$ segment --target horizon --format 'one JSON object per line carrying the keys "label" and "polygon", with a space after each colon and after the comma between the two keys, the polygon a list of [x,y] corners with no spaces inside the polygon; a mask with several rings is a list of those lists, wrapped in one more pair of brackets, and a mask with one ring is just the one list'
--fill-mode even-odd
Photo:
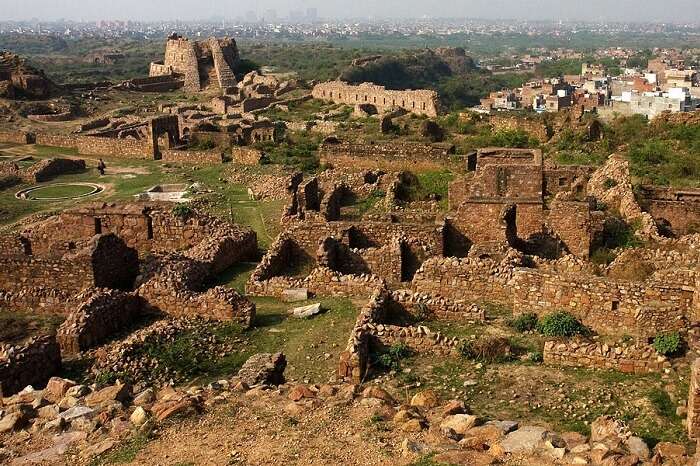
{"label": "horizon", "polygon": [[595,22],[643,23],[661,24],[665,23],[684,24],[700,22],[700,13],[695,0],[669,0],[663,4],[647,1],[620,0],[612,4],[605,0],[592,0],[584,5],[572,2],[566,3],[555,0],[532,0],[525,2],[518,0],[472,0],[468,1],[448,0],[429,5],[415,0],[387,0],[380,3],[370,0],[358,0],[351,5],[345,4],[342,0],[310,1],[288,0],[259,0],[255,5],[237,9],[230,1],[212,0],[201,0],[194,12],[191,3],[184,0],[152,0],[146,4],[139,0],[124,0],[118,4],[105,5],[83,0],[27,0],[5,5],[2,21],[42,21],[51,22],[61,20],[80,22],[107,21],[133,21],[140,22],[177,21],[190,22],[218,20],[234,21],[243,18],[259,20],[274,15],[275,21],[293,16],[307,15],[307,10],[317,10],[314,18],[333,20],[374,20],[460,19],[471,20]]}

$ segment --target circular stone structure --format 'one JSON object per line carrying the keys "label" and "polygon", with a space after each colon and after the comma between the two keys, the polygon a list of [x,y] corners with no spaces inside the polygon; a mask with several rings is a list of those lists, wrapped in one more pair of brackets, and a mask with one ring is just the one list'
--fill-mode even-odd
{"label": "circular stone structure", "polygon": [[14,195],[18,199],[33,201],[53,201],[79,199],[97,194],[103,191],[104,187],[98,184],[90,183],[74,182],[76,183],[56,183],[33,186],[19,191]]}

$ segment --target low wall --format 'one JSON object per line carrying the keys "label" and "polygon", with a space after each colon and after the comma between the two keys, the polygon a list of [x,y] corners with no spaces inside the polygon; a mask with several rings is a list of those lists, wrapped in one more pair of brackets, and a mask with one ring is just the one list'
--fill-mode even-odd
{"label": "low wall", "polygon": [[626,346],[619,346],[615,347],[600,343],[576,341],[568,342],[560,342],[550,341],[545,343],[543,354],[545,364],[564,366],[600,369],[612,369],[627,373],[639,374],[656,373],[661,372],[670,365],[666,358],[657,354],[652,346],[638,344]]}
{"label": "low wall", "polygon": [[232,161],[238,164],[249,165],[258,165],[263,157],[262,152],[259,150],[250,148],[234,146],[231,150],[232,152]]}
{"label": "low wall", "polygon": [[366,144],[342,142],[340,143],[323,143],[319,150],[319,156],[321,163],[336,168],[343,168],[351,170],[376,169],[391,171],[439,169],[452,162],[449,156],[454,153],[453,147],[441,144],[405,143],[388,143]]}
{"label": "low wall", "polygon": [[20,391],[29,385],[40,388],[53,376],[61,370],[61,358],[59,346],[54,336],[42,336],[44,337],[33,338],[25,344],[20,346],[6,346],[0,347],[0,390],[4,396],[12,395]]}
{"label": "low wall", "polygon": [[105,156],[121,158],[154,159],[156,155],[154,144],[151,141],[145,140],[109,138],[104,137],[88,136],[65,135],[42,133],[37,133],[35,142],[39,145],[76,149],[79,154]]}
{"label": "low wall", "polygon": [[73,355],[99,345],[130,325],[140,313],[144,305],[141,299],[133,294],[113,290],[104,289],[100,290],[92,290],[84,294],[79,300],[83,302],[78,309],[71,313],[58,329],[57,338],[63,355]]}
{"label": "low wall", "polygon": [[28,144],[34,143],[34,136],[33,134],[21,131],[0,131],[0,143]]}
{"label": "low wall", "polygon": [[224,159],[224,155],[221,150],[205,151],[172,150],[171,150],[161,151],[161,160],[164,162],[176,162],[200,165],[214,165],[223,163]]}
{"label": "low wall", "polygon": [[677,330],[686,326],[689,320],[694,319],[693,304],[694,288],[675,284],[671,281],[631,282],[581,274],[556,274],[528,269],[517,269],[509,288],[509,293],[513,299],[513,308],[515,313],[524,313],[533,312],[540,315],[559,310],[569,311],[596,332],[614,335],[624,334],[643,337],[651,337],[663,332]]}
{"label": "low wall", "polygon": [[687,424],[688,434],[690,438],[696,438],[700,437],[700,358],[694,360],[691,366],[690,383],[687,407]]}
{"label": "low wall", "polygon": [[474,302],[484,300],[507,304],[511,302],[511,288],[509,284],[514,268],[511,257],[499,262],[489,259],[465,258],[432,258],[425,261],[413,278],[411,289],[415,292],[441,296],[453,300],[458,300]]}

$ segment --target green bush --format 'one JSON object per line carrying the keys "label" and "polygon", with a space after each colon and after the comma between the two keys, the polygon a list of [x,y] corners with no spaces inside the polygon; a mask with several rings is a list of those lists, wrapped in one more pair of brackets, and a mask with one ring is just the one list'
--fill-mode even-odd
{"label": "green bush", "polygon": [[547,315],[542,318],[538,325],[538,331],[545,336],[556,337],[570,337],[576,335],[588,333],[587,329],[576,317],[569,313],[564,311],[559,311]]}
{"label": "green bush", "polygon": [[537,328],[538,320],[538,316],[534,313],[527,313],[518,316],[513,319],[509,322],[509,326],[520,332],[524,332],[533,330]]}
{"label": "green bush", "polygon": [[678,332],[668,332],[670,333],[659,334],[654,338],[653,345],[654,349],[660,354],[666,356],[671,356],[679,353],[681,349],[682,341]]}
{"label": "green bush", "polygon": [[410,356],[411,352],[410,348],[404,342],[398,342],[391,346],[384,352],[378,356],[377,361],[379,365],[388,370],[393,370],[397,371],[400,370],[402,360]]}
{"label": "green bush", "polygon": [[192,208],[185,204],[178,204],[173,207],[171,212],[173,216],[182,219],[186,219],[192,216],[194,212]]}

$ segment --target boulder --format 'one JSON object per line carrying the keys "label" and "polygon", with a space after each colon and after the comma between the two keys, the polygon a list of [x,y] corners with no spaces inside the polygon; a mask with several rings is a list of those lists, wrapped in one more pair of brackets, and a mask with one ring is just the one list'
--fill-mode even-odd
{"label": "boulder", "polygon": [[384,401],[390,403],[394,403],[395,401],[393,397],[385,390],[377,386],[369,386],[364,390],[362,395],[364,399],[376,399]]}
{"label": "boulder", "polygon": [[541,445],[545,439],[548,432],[545,428],[537,426],[524,426],[508,434],[500,443],[500,444],[505,453],[513,453],[533,451]]}
{"label": "boulder", "polygon": [[441,431],[446,432],[452,431],[458,435],[463,436],[472,428],[477,424],[478,419],[476,416],[465,414],[455,414],[444,419],[440,425]]}
{"label": "boulder", "polygon": [[118,384],[106,387],[101,390],[89,394],[85,399],[85,404],[89,407],[93,407],[110,404],[115,401],[118,401],[124,404],[131,396],[131,390],[129,386],[125,384]]}
{"label": "boulder", "polygon": [[135,425],[140,427],[148,421],[148,414],[143,407],[139,406],[131,415],[129,419],[131,423]]}
{"label": "boulder", "polygon": [[436,407],[439,403],[439,399],[437,395],[434,391],[430,390],[425,390],[418,393],[413,396],[410,403],[412,407],[413,406],[429,409]]}
{"label": "boulder", "polygon": [[155,401],[155,393],[152,388],[148,388],[136,396],[133,401],[133,404],[137,406],[143,406],[151,404]]}
{"label": "boulder", "polygon": [[648,460],[650,457],[650,450],[645,441],[639,437],[635,436],[630,436],[627,440],[625,444],[628,448],[629,452],[638,457],[642,460]]}
{"label": "boulder", "polygon": [[20,429],[24,424],[26,420],[25,416],[19,412],[8,414],[0,419],[0,433],[10,432],[16,430]]}
{"label": "boulder", "polygon": [[238,376],[242,382],[249,386],[262,384],[273,385],[279,385],[284,383],[284,372],[287,363],[284,354],[280,353],[270,354],[272,353],[260,353],[251,357],[246,361],[238,372]]}
{"label": "boulder", "polygon": [[80,417],[91,417],[94,415],[95,411],[91,408],[84,406],[76,406],[67,410],[60,414],[60,417],[67,421],[71,421]]}
{"label": "boulder", "polygon": [[308,306],[300,307],[291,310],[290,312],[294,317],[299,318],[307,318],[312,317],[322,312],[321,304],[317,303]]}
{"label": "boulder", "polygon": [[629,438],[631,434],[625,423],[610,416],[600,416],[591,423],[591,443],[604,443],[609,446],[614,448]]}
{"label": "boulder", "polygon": [[305,398],[311,399],[316,398],[316,394],[309,388],[305,385],[297,385],[289,392],[288,398],[293,401],[298,401]]}
{"label": "boulder", "polygon": [[442,409],[442,416],[444,417],[456,414],[468,414],[468,411],[463,401],[457,400],[452,400],[446,404]]}
{"label": "boulder", "polygon": [[43,397],[51,403],[58,403],[66,394],[70,388],[76,386],[76,382],[70,380],[57,377],[51,377],[48,382],[46,387],[43,392]]}

